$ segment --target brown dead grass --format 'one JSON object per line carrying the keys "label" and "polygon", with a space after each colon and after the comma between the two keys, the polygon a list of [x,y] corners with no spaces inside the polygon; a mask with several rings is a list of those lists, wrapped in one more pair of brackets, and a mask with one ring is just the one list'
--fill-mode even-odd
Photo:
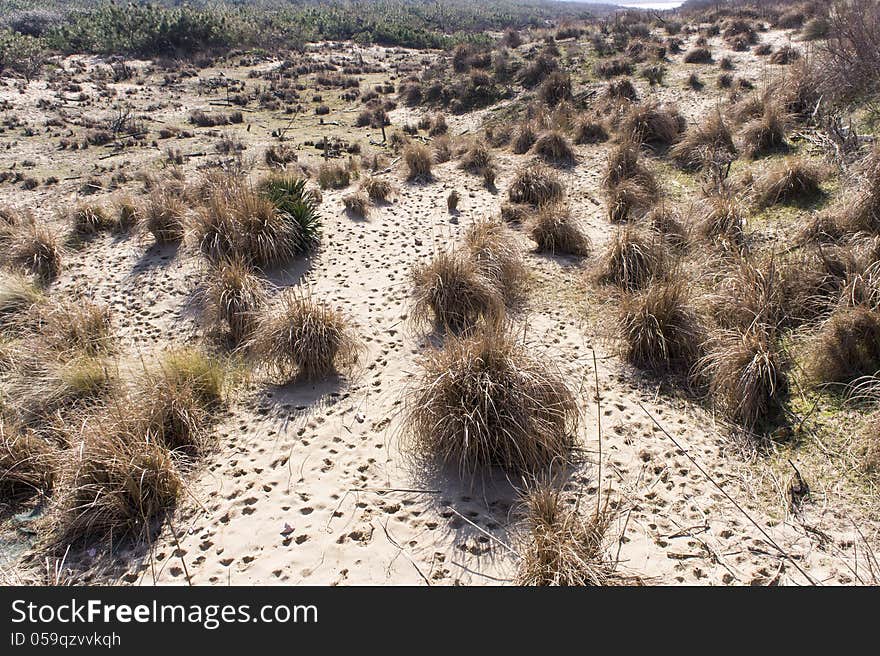
{"label": "brown dead grass", "polygon": [[653,173],[641,162],[641,154],[637,143],[631,140],[624,140],[609,152],[603,184],[606,190],[613,191],[617,186],[626,181],[631,181],[651,197],[656,199],[659,195],[659,186]]}
{"label": "brown dead grass", "polygon": [[701,321],[689,298],[687,280],[682,275],[652,283],[643,291],[624,295],[619,306],[618,325],[623,344],[625,359],[636,366],[656,372],[671,371],[688,372],[700,356],[705,337],[705,332]]}
{"label": "brown dead grass", "polygon": [[863,376],[874,376],[880,372],[880,311],[864,306],[840,306],[827,318],[809,343],[805,367],[808,377],[813,384],[847,383]]}
{"label": "brown dead grass", "polygon": [[187,207],[185,203],[178,195],[162,189],[158,189],[150,193],[144,208],[145,227],[154,237],[157,243],[163,244],[178,242],[183,239],[186,228]]}
{"label": "brown dead grass", "polygon": [[588,256],[592,250],[592,242],[583,228],[566,205],[560,203],[543,206],[530,222],[528,228],[530,237],[538,246],[539,251],[557,254],[584,257]]}
{"label": "brown dead grass", "polygon": [[753,324],[745,330],[734,330],[723,332],[713,339],[708,352],[698,366],[708,378],[711,399],[727,419],[742,426],[748,430],[754,430],[778,420],[788,393],[787,360],[776,342],[774,329],[760,324]]}
{"label": "brown dead grass", "polygon": [[260,364],[272,373],[287,380],[297,377],[316,379],[352,366],[357,361],[361,347],[348,318],[341,312],[326,305],[315,298],[292,289],[282,292],[261,316],[249,345],[249,350]]}
{"label": "brown dead grass", "polygon": [[518,170],[508,190],[508,196],[511,203],[529,204],[537,207],[561,200],[564,194],[564,188],[558,176],[553,170],[541,165],[534,164]]}
{"label": "brown dead grass", "polygon": [[685,120],[676,107],[672,106],[665,106],[655,102],[633,105],[624,117],[619,129],[619,133],[626,140],[631,140],[638,144],[649,146],[657,150],[667,149],[678,141],[686,126]]}
{"label": "brown dead grass", "polygon": [[569,460],[579,419],[577,402],[562,378],[545,358],[536,358],[516,339],[500,326],[483,329],[468,337],[448,338],[442,349],[432,349],[421,360],[421,373],[409,392],[407,407],[408,446],[413,452],[432,457],[444,465],[457,468],[461,474],[469,476],[496,466],[513,473],[543,471],[553,463],[562,464]]}
{"label": "brown dead grass", "polygon": [[545,162],[559,166],[574,166],[576,159],[575,154],[571,143],[567,137],[559,131],[553,130],[548,130],[541,134],[536,141],[532,149],[535,154],[542,158]]}
{"label": "brown dead grass", "polygon": [[414,182],[428,182],[433,179],[432,172],[433,154],[429,148],[422,144],[412,143],[407,145],[403,152],[403,158],[407,168],[407,180]]}
{"label": "brown dead grass", "polygon": [[412,308],[411,317],[416,324],[429,325],[454,332],[468,331],[484,320],[493,324],[505,316],[504,294],[493,274],[484,270],[470,255],[456,251],[442,251],[431,260],[416,267],[411,274],[412,296]]}
{"label": "brown dead grass", "polygon": [[53,281],[61,271],[63,250],[58,234],[44,224],[30,224],[16,232],[9,242],[9,260],[16,266],[20,267],[45,282]]}
{"label": "brown dead grass", "polygon": [[741,150],[748,158],[753,159],[783,148],[787,145],[786,139],[790,117],[779,102],[767,99],[763,103],[763,109],[759,115],[747,121],[740,130]]}
{"label": "brown dead grass", "polygon": [[528,274],[515,233],[502,222],[494,219],[478,220],[464,233],[463,240],[470,258],[482,274],[494,282],[501,291],[508,305],[515,305],[520,298],[527,280]]}
{"label": "brown dead grass", "polygon": [[60,492],[54,514],[54,542],[60,546],[106,540],[117,544],[126,540],[141,542],[148,539],[164,516],[174,508],[183,491],[183,482],[170,453],[158,444],[143,440],[98,421],[94,420],[85,424],[79,433],[80,448],[73,449],[65,461],[59,484]]}
{"label": "brown dead grass", "polygon": [[614,517],[607,504],[602,509],[595,508],[584,517],[575,499],[550,483],[542,481],[529,486],[523,493],[522,500],[525,528],[520,547],[521,558],[516,580],[519,585],[532,586],[590,586],[609,585],[615,581],[615,568],[606,552],[609,531]]}
{"label": "brown dead grass", "polygon": [[681,140],[670,150],[669,155],[680,168],[689,171],[697,171],[706,169],[713,166],[720,167],[734,160],[737,152],[731,132],[721,113],[717,111],[712,113],[699,124],[688,129]]}
{"label": "brown dead grass", "polygon": [[39,494],[47,494],[52,490],[57,474],[58,464],[58,449],[44,438],[17,427],[11,423],[0,418],[0,503],[10,503]]}
{"label": "brown dead grass", "polygon": [[258,314],[266,303],[267,295],[263,282],[247,264],[238,259],[223,260],[210,272],[204,290],[204,317],[208,325],[215,331],[227,331],[234,344],[239,344],[250,337],[255,327]]}
{"label": "brown dead grass", "polygon": [[758,178],[754,184],[754,191],[755,201],[759,207],[767,207],[778,204],[803,204],[811,202],[822,194],[821,184],[824,180],[827,174],[824,168],[802,157],[787,157],[777,165],[771,168]]}
{"label": "brown dead grass", "polygon": [[665,272],[668,261],[670,257],[663,239],[659,234],[631,226],[626,226],[617,231],[607,246],[601,257],[595,274],[598,281],[603,284],[612,284],[628,291],[636,290],[645,286],[653,279],[661,277]]}

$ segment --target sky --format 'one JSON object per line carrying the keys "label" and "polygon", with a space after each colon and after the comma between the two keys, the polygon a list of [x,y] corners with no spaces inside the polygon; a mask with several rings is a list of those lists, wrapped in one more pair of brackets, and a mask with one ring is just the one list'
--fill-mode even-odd
{"label": "sky", "polygon": [[618,0],[615,2],[612,3],[627,7],[637,7],[647,9],[673,9],[683,4],[683,0],[675,1],[647,1],[641,2],[637,0]]}
{"label": "sky", "polygon": [[673,9],[678,7],[683,4],[684,0],[591,0],[562,0],[565,1],[571,1],[590,2],[602,4],[618,5],[624,7],[633,7],[645,9]]}

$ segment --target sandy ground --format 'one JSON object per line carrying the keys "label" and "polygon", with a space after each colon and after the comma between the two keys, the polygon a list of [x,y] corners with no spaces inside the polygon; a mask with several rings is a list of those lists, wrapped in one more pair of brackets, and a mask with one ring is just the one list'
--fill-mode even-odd
{"label": "sandy ground", "polygon": [[[454,162],[436,166],[434,183],[407,184],[398,165],[386,174],[397,190],[391,203],[373,209],[366,221],[348,217],[340,200],[347,190],[325,192],[321,212],[325,226],[321,247],[314,256],[272,277],[278,287],[301,286],[350,315],[367,348],[354,372],[319,383],[278,386],[262,379],[253,382],[217,422],[218,446],[192,475],[190,491],[174,519],[176,537],[166,530],[151,552],[110,568],[88,569],[70,580],[151,584],[506,584],[515,576],[518,527],[514,486],[500,479],[469,486],[450,474],[426,474],[401,447],[403,395],[412,380],[427,339],[407,322],[408,273],[414,264],[451,245],[474,220],[497,214],[513,173],[529,158],[499,149],[497,191],[486,190],[480,178],[460,171]],[[798,515],[789,514],[782,489],[774,505],[754,491],[764,465],[737,450],[735,437],[706,410],[669,392],[662,382],[646,380],[621,362],[602,322],[603,308],[590,306],[583,262],[531,253],[532,243],[521,237],[532,276],[527,306],[517,318],[530,349],[557,364],[579,396],[584,416],[579,435],[580,460],[567,483],[595,504],[598,489],[612,497],[619,510],[609,550],[624,572],[652,584],[760,584],[850,583],[855,580],[857,532],[845,503],[812,503]],[[204,275],[195,256],[183,250],[156,247],[148,235],[119,239],[102,235],[68,256],[54,295],[80,288],[114,309],[119,333],[129,356],[200,338],[192,300]],[[598,253],[614,231],[594,199],[602,199],[600,182],[608,145],[577,146],[578,166],[562,172],[571,206],[587,227]],[[103,151],[57,152],[48,139],[22,139],[6,131],[0,164],[32,159],[38,171],[63,170],[64,177],[89,175]],[[223,96],[197,96],[193,78],[169,92],[157,86],[115,85],[121,93],[131,88],[139,109],[158,103],[150,129],[161,123],[184,125],[189,111]],[[4,184],[0,194],[4,203],[30,208],[45,221],[75,201],[81,179],[27,193]],[[682,103],[682,84],[691,69],[675,65],[664,88],[652,93],[639,81],[641,94],[675,102],[692,121],[716,105],[721,95],[711,83],[718,67],[705,74],[706,91]],[[45,119],[35,102],[55,94],[37,81],[21,94],[5,79],[0,95],[18,116],[38,125]],[[284,117],[256,111],[235,128],[256,160]],[[147,147],[128,150],[108,160],[131,171],[154,166],[162,151]],[[739,73],[760,82],[768,67],[749,54],[731,53]],[[648,416],[649,412],[743,509],[738,509]],[[484,113],[449,119],[453,132],[472,132]],[[195,138],[174,146],[196,153],[211,141],[197,128]],[[297,129],[295,139],[324,130],[310,114]],[[345,133],[359,106],[333,107]],[[445,198],[455,188],[462,196],[457,215],[447,213]],[[391,115],[395,126],[420,113],[400,108]],[[87,567],[100,550],[82,555],[76,566]],[[69,108],[68,113],[109,111],[110,107]],[[595,400],[593,358],[598,364],[599,408]],[[777,546],[792,556],[806,575],[779,554]],[[303,149],[301,161],[318,161],[315,151]],[[228,68],[226,74],[243,80],[247,70]],[[377,135],[367,129],[357,135],[364,143]],[[787,37],[777,32],[764,38],[781,43]],[[194,158],[184,166],[189,173],[202,161]]]}

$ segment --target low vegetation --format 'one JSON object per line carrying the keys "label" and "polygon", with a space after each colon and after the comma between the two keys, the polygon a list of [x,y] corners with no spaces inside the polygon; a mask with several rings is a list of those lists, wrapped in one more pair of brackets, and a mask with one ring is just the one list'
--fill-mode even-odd
{"label": "low vegetation", "polygon": [[474,475],[493,467],[500,467],[511,472],[540,472],[554,463],[563,463],[570,458],[579,415],[575,398],[560,375],[554,372],[546,360],[537,360],[515,337],[494,325],[469,336],[449,339],[442,348],[428,351],[421,361],[421,373],[409,393],[407,418],[411,449],[456,469],[463,475]]}

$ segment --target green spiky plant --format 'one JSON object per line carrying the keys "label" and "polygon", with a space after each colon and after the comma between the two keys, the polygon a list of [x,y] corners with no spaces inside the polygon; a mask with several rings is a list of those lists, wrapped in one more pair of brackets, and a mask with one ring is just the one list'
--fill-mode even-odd
{"label": "green spiky plant", "polygon": [[297,250],[301,253],[311,250],[319,243],[321,231],[321,220],[317,210],[319,202],[312,191],[306,188],[306,179],[289,176],[277,175],[265,179],[260,186],[260,190],[276,207],[298,226],[298,239]]}

